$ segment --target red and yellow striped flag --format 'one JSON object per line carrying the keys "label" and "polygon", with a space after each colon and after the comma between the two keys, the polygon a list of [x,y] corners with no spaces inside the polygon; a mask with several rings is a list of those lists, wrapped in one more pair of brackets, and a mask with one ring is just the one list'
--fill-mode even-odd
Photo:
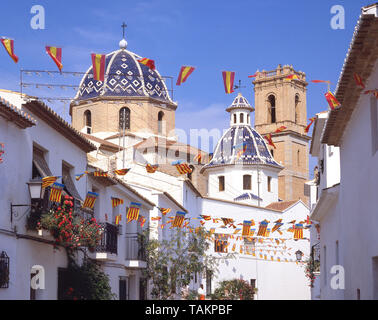
{"label": "red and yellow striped flag", "polygon": [[82,207],[84,208],[88,208],[93,209],[95,202],[98,196],[98,193],[88,191],[87,195],[86,196],[85,200]]}
{"label": "red and yellow striped flag", "polygon": [[295,74],[291,74],[293,75],[290,75],[284,78],[284,81],[299,80],[299,77]]}
{"label": "red and yellow striped flag", "polygon": [[165,215],[171,211],[171,208],[159,208],[160,212],[164,215]]}
{"label": "red and yellow striped flag", "polygon": [[64,186],[63,184],[55,183],[54,183],[51,188],[50,192],[49,201],[59,203],[61,202],[62,189],[63,191]]}
{"label": "red and yellow striped flag", "polygon": [[304,130],[305,133],[308,133],[311,126],[314,122],[316,119],[316,117],[313,117],[309,119],[310,122]]}
{"label": "red and yellow striped flag", "polygon": [[147,164],[146,167],[146,171],[149,173],[155,173],[158,168],[158,165],[154,164],[156,165]]}
{"label": "red and yellow striped flag", "polygon": [[263,137],[268,141],[268,145],[272,146],[272,147],[276,148],[276,147],[272,140],[272,135],[270,134],[268,134]]}
{"label": "red and yellow striped flag", "polygon": [[105,54],[98,54],[92,53],[94,54],[91,54],[92,59],[93,73],[94,80],[101,81],[103,82],[104,81],[105,73]]}
{"label": "red and yellow striped flag", "polygon": [[124,200],[119,198],[111,197],[112,207],[113,208],[117,207],[119,205],[124,203]]}
{"label": "red and yellow striped flag", "polygon": [[113,172],[117,175],[119,175],[123,176],[127,174],[129,172],[130,168],[126,169],[113,170],[115,171]]}
{"label": "red and yellow striped flag", "polygon": [[59,70],[60,71],[61,71],[63,67],[62,62],[62,48],[47,46],[46,47],[46,53],[50,56],[57,66]]}
{"label": "red and yellow striped flag", "polygon": [[147,66],[148,67],[153,70],[155,70],[155,64],[154,60],[146,58],[142,58],[138,60],[136,60],[140,63]]}
{"label": "red and yellow striped flag", "polygon": [[116,215],[115,220],[115,224],[118,225],[119,225],[120,220],[121,222],[121,217],[123,216],[119,215]]}
{"label": "red and yellow striped flag", "polygon": [[86,171],[83,173],[75,175],[76,182],[77,181],[78,181],[84,176],[89,173],[87,172],[89,171]]}
{"label": "red and yellow striped flag", "polygon": [[172,227],[181,227],[185,218],[185,214],[186,214],[185,212],[177,211],[176,214],[175,218],[173,222]]}
{"label": "red and yellow striped flag", "polygon": [[140,203],[132,202],[131,203],[127,213],[127,223],[128,223],[133,220],[134,220],[138,221],[141,204]]}
{"label": "red and yellow striped flag", "polygon": [[143,227],[146,221],[145,217],[141,215],[140,214],[138,221],[140,222],[140,226]]}
{"label": "red and yellow striped flag", "polygon": [[331,109],[332,110],[333,110],[341,106],[340,102],[339,102],[333,94],[329,91],[326,94],[325,92],[325,97]]}
{"label": "red and yellow striped flag", "polygon": [[281,126],[275,130],[275,133],[279,133],[283,131],[288,127],[285,126]]}
{"label": "red and yellow striped flag", "polygon": [[18,62],[18,58],[14,53],[14,40],[12,40],[7,38],[4,38],[0,39],[0,40],[9,55],[13,60],[16,64]]}
{"label": "red and yellow striped flag", "polygon": [[252,224],[251,221],[243,221],[242,237],[243,236],[248,236],[250,235],[250,231],[251,225]]}
{"label": "red and yellow striped flag", "polygon": [[180,72],[177,80],[176,85],[181,85],[181,83],[184,83],[192,72],[196,69],[195,68],[191,66],[182,66],[180,70]]}
{"label": "red and yellow striped flag", "polygon": [[107,172],[95,171],[94,174],[95,177],[107,177],[108,175],[108,173]]}
{"label": "red and yellow striped flag", "polygon": [[311,82],[316,83],[325,83],[330,84],[332,83],[328,80],[311,80]]}
{"label": "red and yellow striped flag", "polygon": [[357,86],[359,86],[363,89],[365,89],[365,85],[360,75],[355,73],[354,74],[354,78]]}
{"label": "red and yellow striped flag", "polygon": [[265,237],[267,233],[267,231],[268,221],[264,220],[265,221],[261,221],[259,227],[258,231],[257,236],[261,236]]}
{"label": "red and yellow striped flag", "polygon": [[368,94],[372,93],[378,100],[378,89],[374,89],[376,90],[368,90],[364,91],[364,94]]}
{"label": "red and yellow striped flag", "polygon": [[202,157],[201,153],[198,153],[193,159],[194,163],[195,162],[201,163]]}
{"label": "red and yellow striped flag", "polygon": [[177,170],[180,174],[184,174],[191,173],[192,171],[192,170],[189,166],[188,164],[184,163],[182,164],[175,164],[175,166]]}
{"label": "red and yellow striped flag", "polygon": [[42,179],[42,188],[46,188],[48,187],[54,183],[55,183],[58,178],[57,176],[48,176],[43,178]]}
{"label": "red and yellow striped flag", "polygon": [[301,224],[296,224],[294,228],[294,239],[303,239],[303,225]]}
{"label": "red and yellow striped flag", "polygon": [[235,72],[229,71],[222,71],[222,74],[224,83],[225,93],[228,94],[234,92],[234,84]]}

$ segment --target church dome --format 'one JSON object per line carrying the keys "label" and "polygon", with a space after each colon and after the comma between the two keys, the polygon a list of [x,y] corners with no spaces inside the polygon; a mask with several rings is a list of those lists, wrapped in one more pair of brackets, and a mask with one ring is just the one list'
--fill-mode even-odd
{"label": "church dome", "polygon": [[106,55],[105,64],[105,82],[93,80],[93,76],[92,65],[87,71],[83,77],[74,100],[83,100],[101,97],[150,97],[167,102],[172,103],[165,82],[157,70],[153,70],[137,61],[137,60],[143,58],[125,49],[128,42],[121,40],[120,45],[120,49]]}
{"label": "church dome", "polygon": [[[282,166],[275,161],[268,149],[263,137],[249,125],[244,125],[240,126],[233,126],[226,131],[216,146],[214,154],[211,160],[203,169],[209,168],[217,166],[240,164],[245,165],[268,165],[282,168]],[[243,147],[245,151],[241,154],[238,154],[239,150],[243,150]]]}

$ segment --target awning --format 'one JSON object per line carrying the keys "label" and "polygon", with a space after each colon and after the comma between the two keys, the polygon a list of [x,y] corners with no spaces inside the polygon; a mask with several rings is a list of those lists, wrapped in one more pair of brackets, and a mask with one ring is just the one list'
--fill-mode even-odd
{"label": "awning", "polygon": [[48,166],[47,162],[45,161],[44,156],[42,151],[36,148],[33,148],[33,163],[37,169],[39,173],[42,177],[52,176],[53,175],[51,171]]}
{"label": "awning", "polygon": [[62,183],[65,185],[66,189],[70,195],[71,196],[76,199],[82,201],[82,199],[76,188],[74,183],[69,173],[67,170],[63,170],[62,175]]}

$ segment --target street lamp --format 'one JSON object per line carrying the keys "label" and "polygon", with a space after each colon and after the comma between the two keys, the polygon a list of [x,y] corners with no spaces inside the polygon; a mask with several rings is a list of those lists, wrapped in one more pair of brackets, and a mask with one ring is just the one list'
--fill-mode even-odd
{"label": "street lamp", "polygon": [[302,251],[299,250],[295,252],[296,258],[298,262],[300,262],[302,258],[303,254],[304,255]]}
{"label": "street lamp", "polygon": [[[31,180],[27,183],[31,200],[39,200],[43,198],[44,190],[42,187],[42,179],[38,179],[40,180]],[[39,204],[33,204],[35,203],[29,204],[19,204],[15,205],[11,203],[10,205],[11,207],[11,224],[13,221],[13,214],[14,216],[13,208],[16,207],[35,207]]]}

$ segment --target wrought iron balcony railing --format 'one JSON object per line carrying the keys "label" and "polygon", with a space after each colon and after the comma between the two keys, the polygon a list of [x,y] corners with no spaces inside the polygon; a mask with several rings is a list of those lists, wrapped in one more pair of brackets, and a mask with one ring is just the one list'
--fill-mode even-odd
{"label": "wrought iron balcony railing", "polygon": [[135,260],[146,261],[146,251],[143,244],[142,237],[144,237],[140,234],[134,233],[130,233],[132,234],[126,234],[126,260]]}
{"label": "wrought iron balcony railing", "polygon": [[99,223],[99,224],[104,230],[99,244],[96,248],[97,253],[98,252],[106,252],[114,254],[117,254],[118,244],[118,226],[106,222],[104,223]]}

